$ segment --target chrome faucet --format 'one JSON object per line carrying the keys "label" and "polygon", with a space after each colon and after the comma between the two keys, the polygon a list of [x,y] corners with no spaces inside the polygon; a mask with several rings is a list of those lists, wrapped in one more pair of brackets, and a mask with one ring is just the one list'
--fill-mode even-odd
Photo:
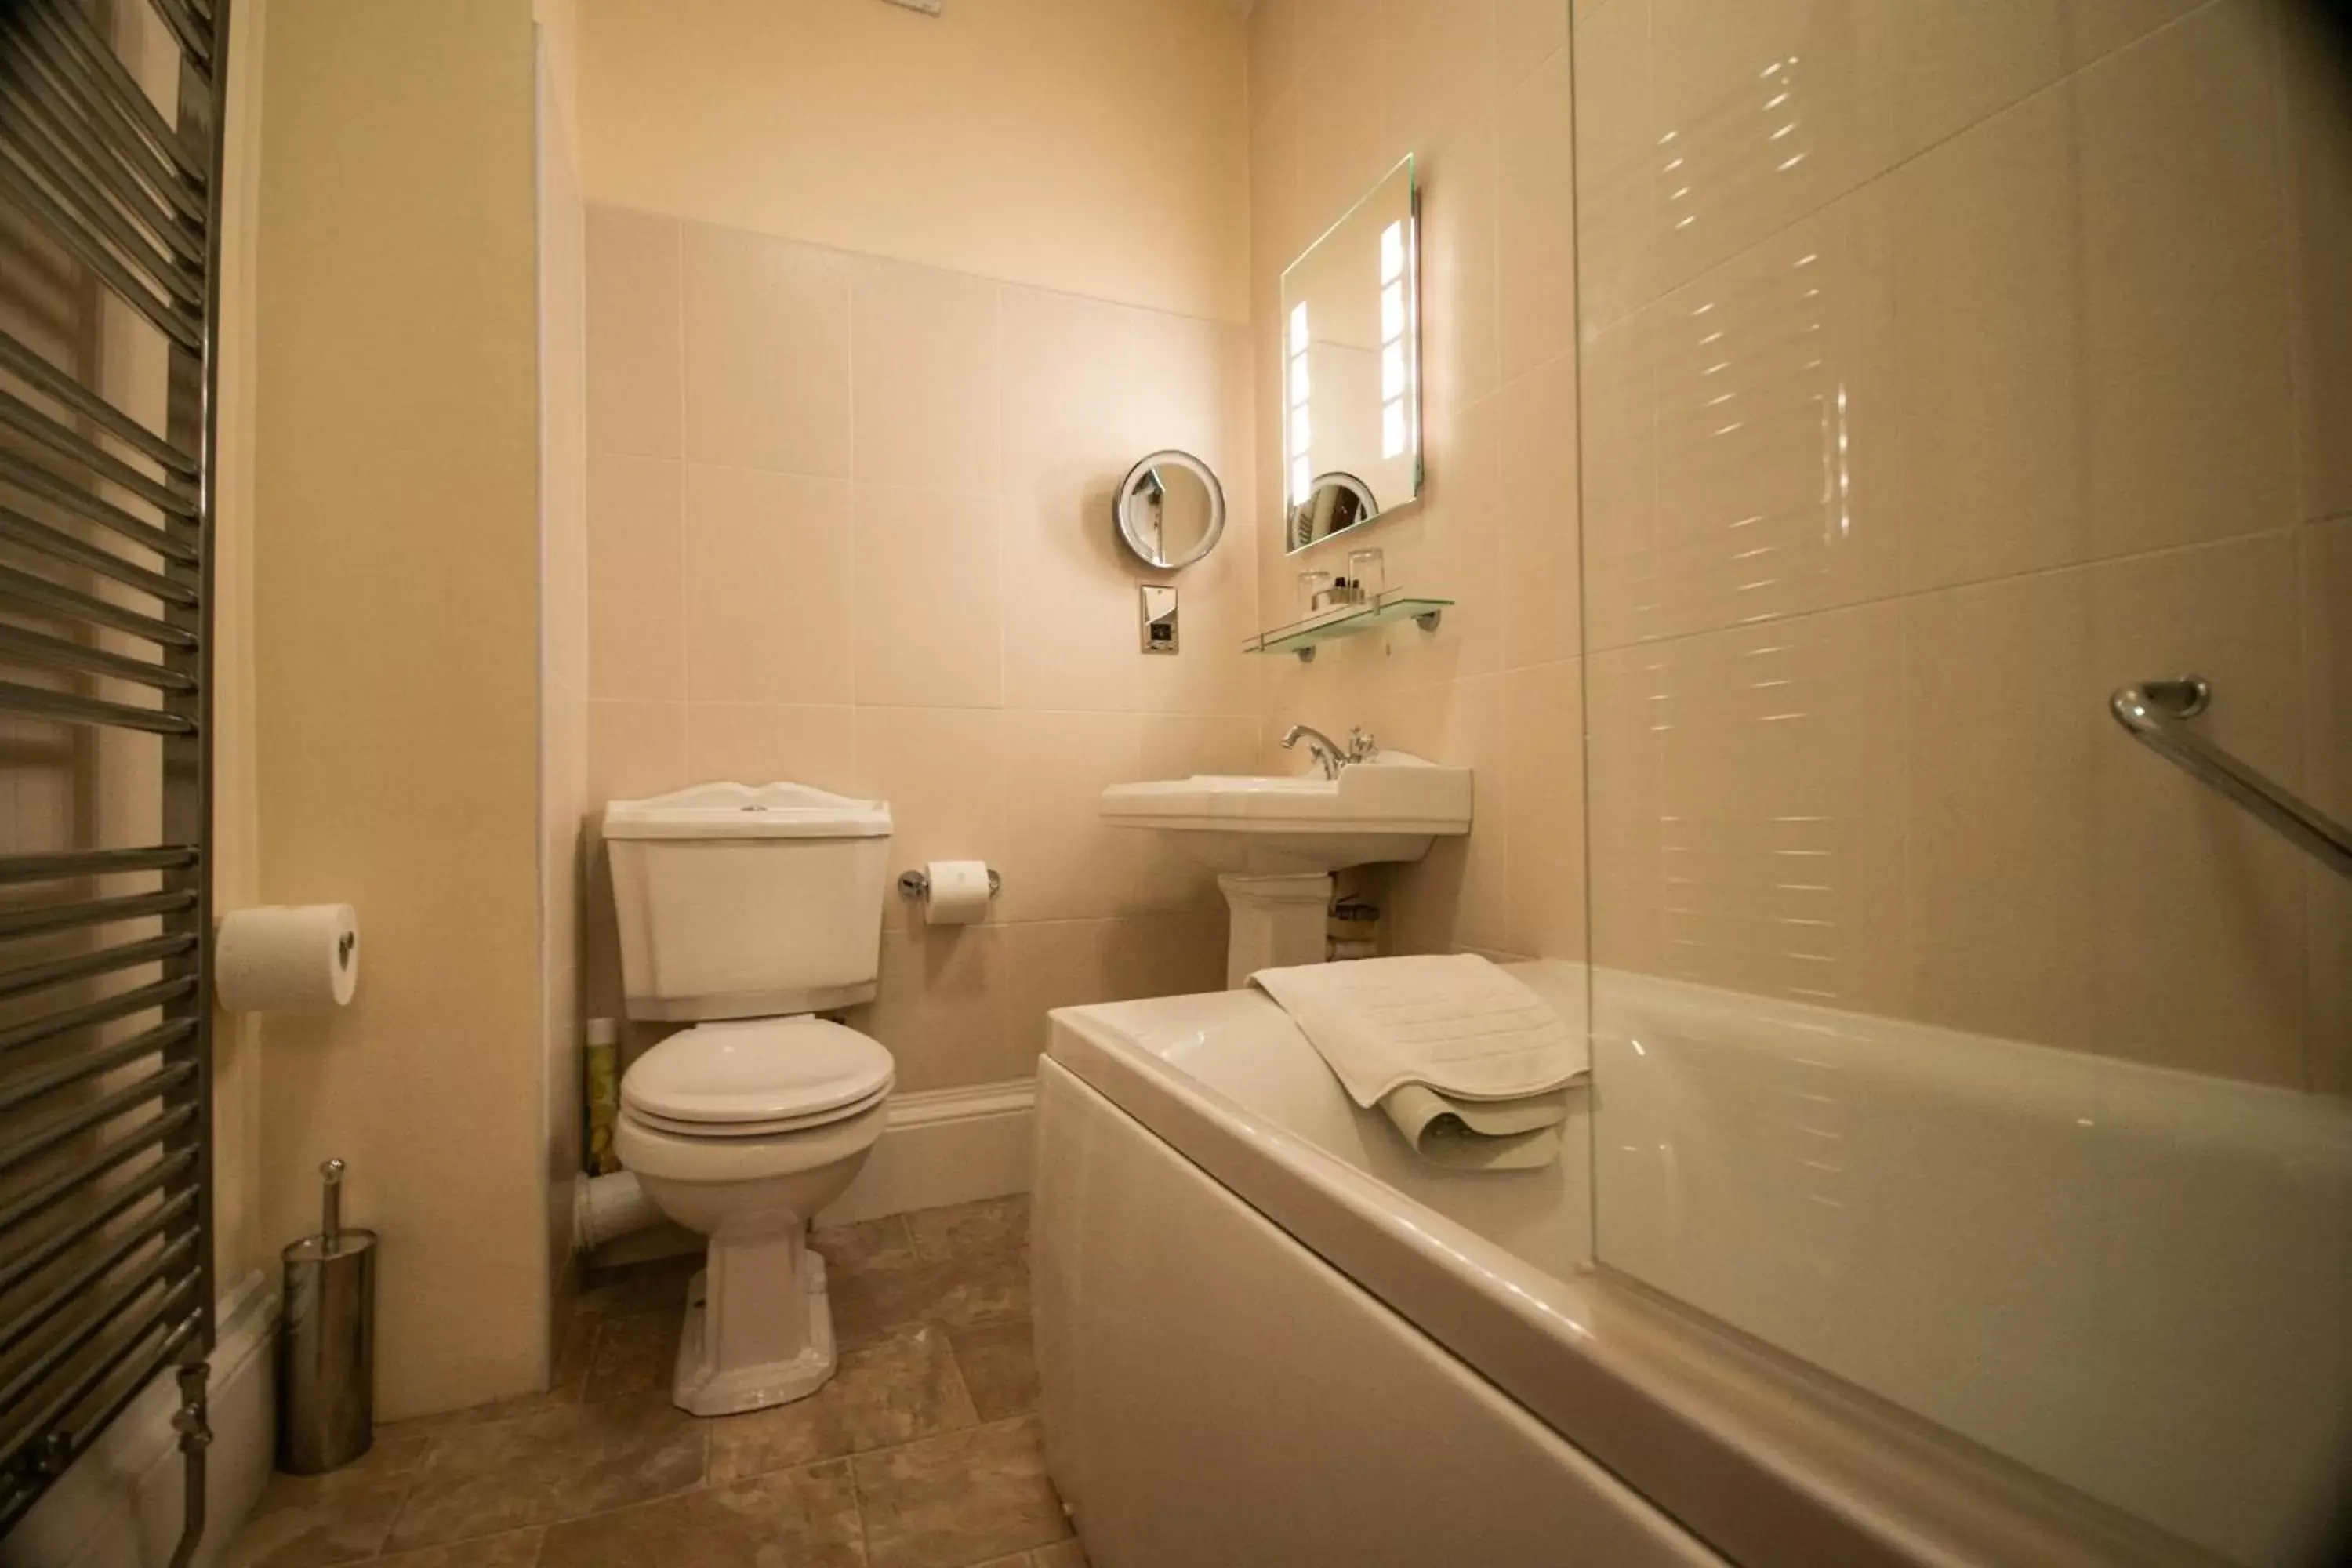
{"label": "chrome faucet", "polygon": [[1314,761],[1325,780],[1337,780],[1344,767],[1368,760],[1378,753],[1379,748],[1373,737],[1360,728],[1351,730],[1349,742],[1344,748],[1316,729],[1305,724],[1294,724],[1281,739],[1280,743],[1285,750],[1294,749],[1303,740],[1307,745]]}

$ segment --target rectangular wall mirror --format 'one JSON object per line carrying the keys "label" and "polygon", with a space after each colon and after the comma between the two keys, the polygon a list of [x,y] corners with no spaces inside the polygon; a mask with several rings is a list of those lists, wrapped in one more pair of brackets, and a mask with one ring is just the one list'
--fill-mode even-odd
{"label": "rectangular wall mirror", "polygon": [[1286,270],[1282,279],[1285,364],[1286,547],[1292,554],[1418,499],[1423,480],[1420,417],[1417,196],[1413,160],[1408,156]]}

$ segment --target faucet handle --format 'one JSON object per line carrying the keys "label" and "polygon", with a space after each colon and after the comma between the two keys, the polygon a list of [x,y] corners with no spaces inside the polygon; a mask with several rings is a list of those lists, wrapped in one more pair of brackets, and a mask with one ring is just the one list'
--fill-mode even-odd
{"label": "faucet handle", "polygon": [[1351,762],[1364,762],[1377,755],[1381,749],[1374,737],[1360,726],[1350,730],[1347,758]]}

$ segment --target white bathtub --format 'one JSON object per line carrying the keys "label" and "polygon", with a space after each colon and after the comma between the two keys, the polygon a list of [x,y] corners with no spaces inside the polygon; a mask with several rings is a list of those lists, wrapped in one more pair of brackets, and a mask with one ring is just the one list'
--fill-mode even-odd
{"label": "white bathtub", "polygon": [[[2045,1051],[2048,1082],[2009,1056],[1968,1088],[1948,1076],[1974,1041],[1811,1009],[1775,1009],[1672,983],[1603,975],[1595,1051],[1610,1103],[1601,1158],[1605,1255],[1717,1315],[1702,1319],[1591,1263],[1591,1119],[1580,1106],[1563,1161],[1543,1172],[1463,1175],[1413,1161],[1385,1121],[1356,1110],[1280,1010],[1247,991],[1059,1011],[1041,1074],[1034,1269],[1049,1460],[1097,1568],[1349,1568],[1433,1563],[1613,1568],[1726,1561],[1765,1565],[2255,1562],[2287,1535],[2295,1489],[2274,1484],[2252,1506],[2231,1481],[2155,1526],[2104,1481],[2134,1479],[2137,1455],[2172,1475],[2190,1444],[2175,1429],[2083,1440],[2078,1402],[2121,1395],[2115,1365],[2053,1373],[2054,1439],[2021,1449],[2069,1486],[1963,1439],[2010,1444],[2036,1426],[2013,1395],[2035,1348],[1965,1367],[1946,1353],[1985,1353],[1979,1325],[1953,1324],[1910,1276],[1916,1259],[1943,1258],[1948,1279],[1980,1263],[2031,1264],[1997,1226],[1904,1236],[1905,1215],[1946,1219],[1976,1184],[2004,1199],[2063,1178],[2074,1198],[2057,1232],[2020,1216],[2018,1233],[2073,1247],[2129,1206],[2101,1204],[2164,1148],[2223,1195],[2197,1209],[2197,1234],[2235,1211],[2266,1235],[2260,1258],[2297,1238],[2310,1249],[2304,1300],[2280,1320],[2297,1344],[2345,1295],[2344,1243],[2317,1230],[2352,1190],[2352,1121],[2300,1096],[2232,1095],[2229,1135],[2182,1142],[2179,1108],[2147,1074]],[[2156,1381],[2232,1438],[2266,1405],[2297,1437],[2344,1406],[2336,1381],[2297,1402],[2242,1321],[2234,1346],[2212,1337],[2279,1279],[2174,1297],[2167,1326],[2206,1367]],[[1796,1225],[1786,1073],[1811,1096],[1837,1071],[1837,1100],[1858,1126],[1895,1107],[1865,1228]],[[2015,1164],[2056,1136],[2048,1096],[2074,1109],[2091,1087],[2110,1131],[2096,1171]],[[2179,1247],[2140,1229],[2116,1234],[2092,1276],[2113,1282]],[[1589,1016],[1581,966],[1549,963],[1517,969],[1572,1019]],[[1866,1384],[1883,1360],[1904,1374],[1876,1391],[1933,1414],[1943,1426],[1746,1338],[1765,1333]],[[2248,1160],[2253,1131],[2294,1144],[2284,1160]],[[2225,1409],[2240,1365],[2263,1371],[2252,1398]]]}

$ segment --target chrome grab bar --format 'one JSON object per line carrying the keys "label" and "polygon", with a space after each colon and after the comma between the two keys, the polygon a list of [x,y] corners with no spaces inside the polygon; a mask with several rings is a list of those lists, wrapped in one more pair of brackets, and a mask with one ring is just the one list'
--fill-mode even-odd
{"label": "chrome grab bar", "polygon": [[2182,722],[2204,711],[2211,698],[2210,685],[2201,678],[2189,676],[2143,682],[2117,689],[2109,701],[2115,720],[2135,738],[2239,804],[2279,834],[2299,846],[2339,875],[2352,879],[2352,832],[2281,785],[2215,745]]}

